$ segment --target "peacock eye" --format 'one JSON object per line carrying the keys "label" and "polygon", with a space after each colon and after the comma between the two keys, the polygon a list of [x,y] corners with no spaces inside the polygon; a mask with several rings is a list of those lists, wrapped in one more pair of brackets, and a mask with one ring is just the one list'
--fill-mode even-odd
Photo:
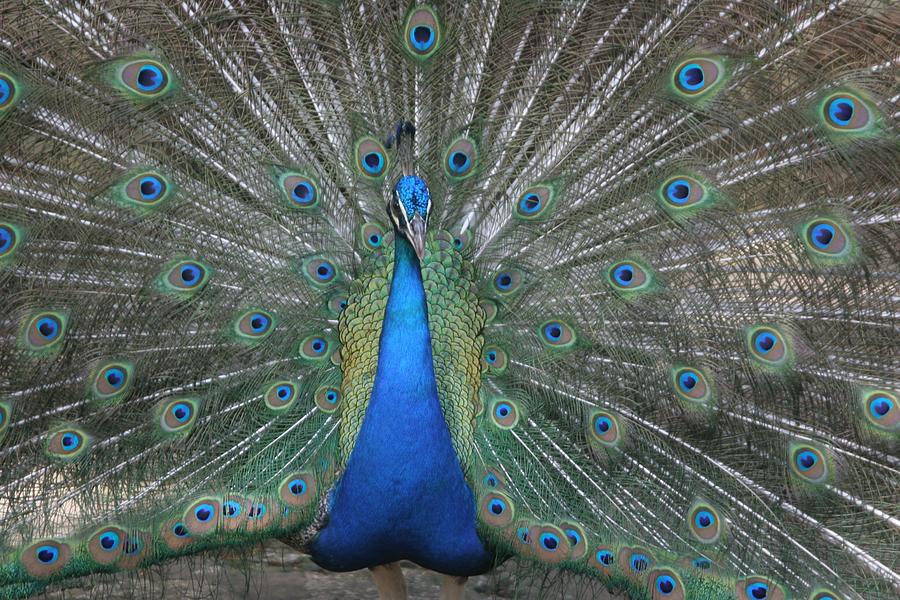
{"label": "peacock eye", "polygon": [[271,385],[267,390],[264,396],[264,401],[268,409],[275,411],[280,411],[289,408],[293,403],[297,395],[297,388],[296,384],[290,381],[282,381]]}
{"label": "peacock eye", "polygon": [[547,551],[554,552],[558,550],[560,544],[560,540],[558,536],[551,532],[545,532],[540,535],[539,540],[540,547]]}
{"label": "peacock eye", "polygon": [[329,356],[332,344],[330,340],[323,334],[311,335],[305,338],[300,344],[298,350],[298,357],[307,360],[315,362],[323,360]]}
{"label": "peacock eye", "polygon": [[664,596],[670,596],[675,591],[677,584],[674,578],[668,575],[661,575],[656,578],[655,585],[658,592]]}
{"label": "peacock eye", "polygon": [[845,131],[859,131],[864,129],[869,125],[871,118],[870,112],[865,103],[859,98],[851,94],[843,93],[832,96],[825,101],[823,108],[824,117],[827,124],[834,128]]}
{"label": "peacock eye", "polygon": [[0,224],[0,258],[1,258],[11,253],[16,244],[17,238],[16,232],[11,226],[1,223]]}
{"label": "peacock eye", "polygon": [[381,225],[374,223],[365,223],[360,230],[360,238],[364,247],[368,250],[375,251],[379,249],[382,245],[384,237],[384,231]]}
{"label": "peacock eye", "polygon": [[172,266],[166,277],[166,281],[171,287],[172,291],[195,291],[202,287],[206,282],[208,278],[208,272],[205,266],[198,262],[194,261],[181,261]]}
{"label": "peacock eye", "polygon": [[673,378],[675,390],[677,394],[685,399],[696,402],[704,402],[708,399],[710,392],[706,377],[700,370],[690,367],[680,367],[673,370]]}
{"label": "peacock eye", "polygon": [[14,102],[16,94],[16,87],[15,83],[11,77],[0,72],[0,110],[6,109]]}
{"label": "peacock eye", "polygon": [[705,188],[697,179],[687,176],[678,176],[667,180],[662,186],[660,192],[664,207],[670,210],[675,210],[682,209],[700,204],[707,199],[707,192]]}
{"label": "peacock eye", "polygon": [[366,137],[360,140],[356,146],[357,165],[361,173],[372,178],[377,178],[382,176],[386,172],[387,166],[387,156],[384,149],[380,143],[373,138]]}
{"label": "peacock eye", "polygon": [[460,179],[466,177],[472,173],[477,159],[477,151],[474,142],[466,138],[459,138],[449,147],[445,154],[444,162],[447,175],[454,179]]}
{"label": "peacock eye", "polygon": [[576,336],[574,330],[566,323],[560,320],[552,320],[544,323],[540,326],[539,330],[542,342],[551,348],[558,349],[563,349],[570,348],[576,343]]}
{"label": "peacock eye", "polygon": [[222,508],[223,514],[226,518],[235,518],[241,515],[242,509],[241,504],[233,500],[229,500],[224,503]]}
{"label": "peacock eye", "polygon": [[649,287],[651,279],[648,272],[645,268],[633,261],[626,260],[615,263],[608,268],[607,275],[608,279],[614,288],[619,291],[628,294],[641,291]]}
{"label": "peacock eye", "polygon": [[158,62],[147,60],[138,60],[125,64],[120,73],[121,82],[130,90],[142,96],[156,96],[166,91],[169,87],[170,78],[167,69]]}
{"label": "peacock eye", "polygon": [[322,256],[310,256],[301,260],[300,265],[300,270],[307,280],[316,287],[322,289],[326,288],[335,281],[338,275],[338,270],[334,262]]}
{"label": "peacock eye", "polygon": [[840,224],[829,219],[817,219],[806,224],[804,238],[808,248],[811,252],[831,256],[838,256],[846,254],[849,249],[849,240],[847,235]]}
{"label": "peacock eye", "polygon": [[820,483],[828,476],[828,466],[824,456],[820,450],[808,445],[802,444],[800,445],[792,445],[791,450],[791,465],[794,473],[805,480],[814,483]]}
{"label": "peacock eye", "polygon": [[492,403],[490,413],[493,423],[497,426],[503,429],[511,429],[518,423],[519,417],[519,412],[515,403],[512,400],[498,399]]}
{"label": "peacock eye", "polygon": [[634,572],[639,573],[644,571],[650,566],[650,562],[647,556],[639,553],[636,553],[631,556],[629,563],[630,567]]}
{"label": "peacock eye", "polygon": [[139,204],[146,205],[156,205],[166,198],[168,194],[169,187],[163,177],[155,173],[144,173],[136,176],[129,180],[125,185],[125,194],[131,200]]}
{"label": "peacock eye", "polygon": [[606,566],[611,566],[614,562],[614,556],[612,552],[608,550],[601,550],[596,553],[596,558],[598,562]]}
{"label": "peacock eye", "polygon": [[747,597],[756,600],[765,600],[768,596],[769,588],[767,584],[760,582],[756,582],[748,585],[746,589]]}
{"label": "peacock eye", "polygon": [[280,183],[282,191],[287,198],[292,208],[309,209],[318,205],[319,194],[316,182],[311,178],[299,173],[288,173],[281,176]]}
{"label": "peacock eye", "polygon": [[753,357],[765,364],[774,365],[778,365],[784,362],[788,355],[787,347],[783,335],[775,327],[762,326],[749,329],[749,335],[748,340],[751,353]]}
{"label": "peacock eye", "polygon": [[66,322],[66,315],[59,313],[45,312],[32,316],[25,328],[25,341],[28,347],[35,351],[44,351],[53,347],[59,343],[63,338],[65,332]]}
{"label": "peacock eye", "polygon": [[900,424],[900,410],[898,410],[898,401],[894,394],[884,391],[876,391],[868,392],[864,397],[863,400],[866,411],[866,415],[870,422],[880,428],[889,430],[897,428]]}
{"label": "peacock eye", "polygon": [[235,331],[237,335],[245,340],[253,340],[262,338],[268,335],[274,328],[274,319],[271,314],[260,310],[249,310],[240,316],[235,325]]}
{"label": "peacock eye", "polygon": [[298,472],[287,476],[281,483],[279,487],[279,495],[283,503],[294,508],[304,506],[314,500],[316,487],[314,477],[308,473]]}
{"label": "peacock eye", "polygon": [[711,60],[698,58],[681,64],[675,71],[674,82],[676,89],[687,96],[697,96],[711,89],[719,80],[722,70],[719,64]]}
{"label": "peacock eye", "polygon": [[610,447],[616,446],[619,440],[620,434],[620,429],[618,421],[615,415],[611,413],[602,411],[597,411],[591,415],[589,422],[591,438],[603,446]]}
{"label": "peacock eye", "polygon": [[165,433],[185,435],[195,423],[198,409],[197,401],[192,399],[177,399],[163,402],[159,406],[159,422],[160,426]]}
{"label": "peacock eye", "polygon": [[53,457],[64,460],[71,460],[81,455],[87,448],[89,444],[89,438],[84,432],[73,428],[66,428],[50,434],[47,443],[46,450]]}
{"label": "peacock eye", "polygon": [[92,388],[95,399],[100,400],[115,400],[121,398],[129,388],[131,383],[131,375],[132,369],[130,364],[117,362],[102,365],[96,372]]}
{"label": "peacock eye", "polygon": [[501,296],[508,296],[519,290],[523,282],[522,274],[517,270],[512,269],[497,272],[493,279],[493,285],[495,292]]}
{"label": "peacock eye", "polygon": [[407,18],[405,32],[405,41],[408,50],[417,58],[428,58],[437,48],[440,34],[438,21],[434,12],[429,7],[423,6],[413,10]]}

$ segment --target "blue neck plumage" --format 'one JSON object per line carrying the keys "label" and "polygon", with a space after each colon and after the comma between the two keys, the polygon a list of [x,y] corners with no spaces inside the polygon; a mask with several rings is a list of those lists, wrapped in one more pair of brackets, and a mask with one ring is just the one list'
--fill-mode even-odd
{"label": "blue neck plumage", "polygon": [[375,384],[357,440],[339,484],[331,495],[328,522],[313,544],[313,559],[327,569],[345,571],[406,559],[440,572],[463,575],[485,572],[492,559],[481,543],[475,531],[475,503],[471,489],[467,485],[443,415],[435,379],[426,300],[419,263],[412,246],[400,233],[396,233],[394,270],[381,334]]}

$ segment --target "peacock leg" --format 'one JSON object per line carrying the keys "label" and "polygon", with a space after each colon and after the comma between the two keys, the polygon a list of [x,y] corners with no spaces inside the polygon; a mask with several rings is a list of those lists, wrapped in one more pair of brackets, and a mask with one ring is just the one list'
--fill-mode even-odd
{"label": "peacock leg", "polygon": [[467,580],[467,577],[444,575],[442,581],[440,600],[462,600],[464,597],[465,584]]}
{"label": "peacock leg", "polygon": [[379,600],[407,600],[407,591],[404,576],[398,563],[391,563],[369,568],[379,593]]}

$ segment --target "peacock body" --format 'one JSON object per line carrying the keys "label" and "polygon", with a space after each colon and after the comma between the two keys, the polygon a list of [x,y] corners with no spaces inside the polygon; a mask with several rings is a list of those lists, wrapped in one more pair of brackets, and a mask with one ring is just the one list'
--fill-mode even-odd
{"label": "peacock body", "polygon": [[331,571],[371,568],[384,598],[406,597],[395,563],[406,559],[447,575],[446,597],[461,597],[463,580],[512,559],[546,592],[563,572],[636,599],[853,600],[897,597],[900,553],[900,277],[897,5],[880,1],[475,2],[419,4],[364,1],[29,1],[0,3],[0,598],[32,597],[80,576],[105,577],[177,558],[279,537]]}

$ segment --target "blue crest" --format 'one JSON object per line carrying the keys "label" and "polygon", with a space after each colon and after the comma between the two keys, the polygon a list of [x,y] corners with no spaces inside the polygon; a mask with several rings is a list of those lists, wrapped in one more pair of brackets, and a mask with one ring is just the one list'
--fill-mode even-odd
{"label": "blue crest", "polygon": [[417,211],[424,220],[428,215],[428,208],[430,201],[430,192],[424,180],[417,176],[404,176],[396,183],[394,191],[398,198],[403,205],[407,213],[407,217],[411,220]]}

